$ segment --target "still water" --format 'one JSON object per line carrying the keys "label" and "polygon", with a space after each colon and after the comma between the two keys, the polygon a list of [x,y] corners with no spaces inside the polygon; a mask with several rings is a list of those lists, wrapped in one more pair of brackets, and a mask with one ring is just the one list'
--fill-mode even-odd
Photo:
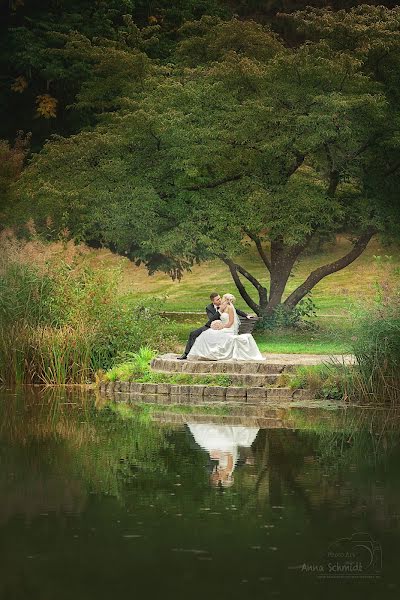
{"label": "still water", "polygon": [[138,598],[291,598],[305,594],[309,598],[394,598],[400,595],[400,427],[397,415],[373,411],[315,410],[269,411],[267,420],[252,415],[231,417],[220,409],[219,414],[186,414],[144,405],[132,407],[103,400],[79,391],[2,391],[0,397],[0,597],[9,600],[76,600]]}

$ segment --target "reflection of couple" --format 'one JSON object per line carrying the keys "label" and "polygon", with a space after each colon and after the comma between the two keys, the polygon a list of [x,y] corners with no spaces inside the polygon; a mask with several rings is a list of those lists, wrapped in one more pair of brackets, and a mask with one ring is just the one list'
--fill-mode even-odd
{"label": "reflection of couple", "polygon": [[191,332],[184,353],[179,359],[238,360],[254,360],[261,361],[265,360],[261,354],[252,335],[248,333],[238,335],[240,322],[238,315],[250,318],[247,314],[236,310],[234,306],[235,297],[231,294],[226,294],[221,298],[216,292],[210,295],[213,304],[207,306],[206,310],[209,321],[202,327]]}
{"label": "reflection of couple", "polygon": [[188,426],[197,444],[208,452],[211,459],[214,464],[210,477],[211,484],[216,487],[229,487],[234,483],[233,472],[239,458],[239,447],[250,447],[256,438],[259,429],[240,426],[219,425],[209,424],[187,423]]}

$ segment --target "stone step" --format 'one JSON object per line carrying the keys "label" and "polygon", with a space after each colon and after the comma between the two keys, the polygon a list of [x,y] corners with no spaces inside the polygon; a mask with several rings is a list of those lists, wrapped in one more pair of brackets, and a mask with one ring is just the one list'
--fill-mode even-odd
{"label": "stone step", "polygon": [[251,361],[205,361],[183,360],[177,360],[178,355],[168,354],[154,358],[151,363],[151,368],[156,371],[163,372],[177,372],[197,374],[202,373],[239,374],[278,374],[284,371],[292,371],[296,366],[295,364],[267,361],[263,362]]}
{"label": "stone step", "polygon": [[268,429],[279,428],[293,428],[293,423],[277,418],[265,417],[242,417],[236,416],[192,414],[188,415],[165,411],[160,412],[152,412],[151,419],[157,422],[172,424],[182,426],[188,424],[212,424],[248,427],[264,428]]}
{"label": "stone step", "polygon": [[[280,374],[262,374],[230,373],[222,372],[204,373],[185,371],[184,374],[196,377],[211,375],[214,377],[222,376],[229,377],[233,385],[242,385],[250,387],[255,387],[270,386],[276,383]],[[155,372],[162,373],[165,371],[160,371],[152,369]]]}
{"label": "stone step", "polygon": [[191,403],[196,401],[221,402],[229,401],[234,402],[256,404],[268,402],[290,401],[300,399],[309,399],[313,398],[308,390],[294,390],[288,387],[252,387],[220,386],[190,385],[182,385],[161,383],[157,384],[150,383],[122,382],[100,383],[100,392],[110,395],[121,393],[127,396],[132,395],[149,395],[169,397],[171,402],[183,403]]}

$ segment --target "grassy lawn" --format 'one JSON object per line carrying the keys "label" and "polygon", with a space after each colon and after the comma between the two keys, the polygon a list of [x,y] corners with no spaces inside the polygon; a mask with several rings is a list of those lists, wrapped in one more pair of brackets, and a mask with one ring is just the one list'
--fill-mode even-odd
{"label": "grassy lawn", "polygon": [[[351,340],[352,334],[351,323],[349,319],[344,318],[340,319],[319,319],[317,324],[319,328],[315,331],[277,330],[254,335],[262,352],[279,353],[324,354],[345,354],[351,352]],[[204,324],[206,320],[196,316],[191,320],[187,319],[186,322],[171,322],[171,328],[177,336],[180,343],[178,350],[183,350],[190,331]]]}
{"label": "grassy lawn", "polygon": [[[121,285],[122,291],[133,292],[140,298],[151,296],[163,298],[163,309],[170,311],[203,311],[209,300],[210,291],[217,291],[221,294],[229,291],[237,296],[237,307],[245,310],[249,310],[239,295],[226,267],[220,260],[212,261],[193,267],[192,273],[185,273],[181,281],[172,281],[167,275],[160,273],[149,276],[145,267],[137,267],[127,259],[119,258],[105,250],[95,252],[95,262],[105,268],[119,263],[122,269]],[[374,239],[360,258],[347,268],[322,280],[313,290],[313,297],[320,315],[342,315],[351,313],[357,305],[374,296],[375,292],[375,283],[389,278],[394,266],[400,268],[400,253],[398,247],[384,248]],[[347,252],[351,246],[350,242],[343,237],[338,237],[336,244],[326,245],[323,251],[316,255],[306,256],[296,265],[293,277],[289,281],[287,290],[289,294],[314,269],[323,264],[335,260]],[[267,273],[254,248],[250,246],[245,254],[236,259],[269,287]],[[253,289],[249,286],[248,290],[253,296]],[[377,261],[376,256],[382,256]]]}
{"label": "grassy lawn", "polygon": [[[398,247],[383,248],[377,240],[373,240],[360,258],[347,268],[322,280],[313,290],[313,299],[317,308],[317,331],[277,331],[255,336],[262,352],[281,353],[346,353],[351,351],[352,318],[360,308],[373,299],[376,293],[376,284],[392,280],[394,269],[400,270],[400,253]],[[183,348],[189,332],[205,323],[205,309],[211,291],[234,293],[237,297],[237,307],[249,312],[249,309],[239,295],[225,265],[219,261],[212,261],[193,268],[192,272],[185,274],[181,281],[172,281],[167,275],[159,273],[149,276],[145,267],[137,267],[126,259],[120,258],[105,250],[96,252],[94,261],[103,268],[119,264],[121,268],[121,290],[134,294],[139,298],[157,297],[162,299],[162,308],[166,311],[198,311],[204,315],[188,315],[185,321],[171,324],[180,342],[179,350]],[[297,265],[288,285],[287,294],[303,281],[312,270],[334,260],[347,253],[351,247],[350,241],[339,235],[336,244],[327,244],[322,252],[304,257]],[[269,287],[266,271],[254,247],[249,246],[246,253],[236,259]],[[252,296],[251,285],[248,290]]]}

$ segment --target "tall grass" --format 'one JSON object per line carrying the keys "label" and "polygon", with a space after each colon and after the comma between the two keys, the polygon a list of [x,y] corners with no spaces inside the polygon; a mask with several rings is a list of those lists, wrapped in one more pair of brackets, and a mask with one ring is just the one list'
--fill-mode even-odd
{"label": "tall grass", "polygon": [[362,399],[380,403],[395,404],[400,403],[400,287],[394,288],[388,284],[377,286],[377,293],[373,307],[366,311],[359,321],[353,346],[353,351],[357,359],[358,367],[353,372],[353,394]]}
{"label": "tall grass", "polygon": [[333,363],[310,367],[300,367],[289,384],[294,387],[311,389],[317,397],[331,399],[342,399],[358,403],[396,406],[400,404],[400,288],[382,284],[377,286],[377,294],[373,303],[358,313],[354,326],[352,338],[352,351],[356,359],[354,365]]}
{"label": "tall grass", "polygon": [[110,368],[118,356],[137,351],[146,344],[160,350],[174,348],[175,342],[174,335],[166,330],[167,320],[158,315],[158,305],[150,300],[140,304],[129,296],[121,296],[118,291],[119,269],[102,270],[93,269],[84,257],[77,255],[70,260],[61,252],[42,263],[31,261],[27,262],[21,247],[8,244],[3,250],[0,263],[0,381],[7,384],[24,383],[67,384],[88,382],[94,379],[96,371]]}

